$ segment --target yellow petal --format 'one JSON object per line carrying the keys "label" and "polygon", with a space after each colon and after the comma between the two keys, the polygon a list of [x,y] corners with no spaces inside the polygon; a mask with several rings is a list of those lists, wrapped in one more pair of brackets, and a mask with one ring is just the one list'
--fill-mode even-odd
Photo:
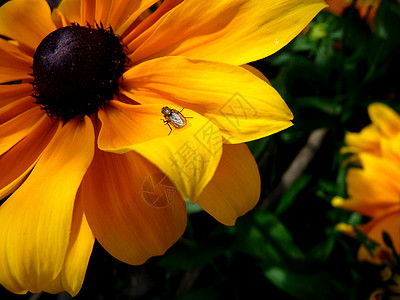
{"label": "yellow petal", "polygon": [[[136,26],[127,30],[121,35],[123,39],[123,43],[126,45],[130,44],[134,40],[140,35],[143,34],[141,37],[141,40],[145,40],[147,38],[152,34],[151,30],[146,30],[149,28],[158,20],[169,11],[182,2],[184,0],[164,0],[158,7],[155,12],[152,13],[143,20]],[[143,14],[139,17],[141,17],[145,14]]]}
{"label": "yellow petal", "polygon": [[30,96],[32,93],[32,85],[27,83],[23,83],[25,84],[18,84],[0,85],[0,109],[4,107],[5,106],[10,104],[16,100]]}
{"label": "yellow petal", "polygon": [[21,52],[18,47],[5,40],[0,38],[0,83],[10,82],[12,81],[26,79],[32,79],[32,76],[28,75],[32,72],[32,58]]}
{"label": "yellow petal", "polygon": [[21,187],[10,196],[0,208],[0,283],[12,291],[23,288],[32,292],[39,292],[58,276],[63,266],[70,238],[72,215],[76,193],[83,177],[93,157],[94,143],[94,129],[88,117],[82,121],[78,119],[71,120],[58,131],[27,179]]}
{"label": "yellow petal", "polygon": [[193,58],[217,61],[240,65],[263,58],[272,54],[279,50],[300,33],[318,12],[327,5],[321,0],[291,0],[287,1],[267,0],[205,0],[201,1],[193,0],[186,0],[172,10],[152,26],[149,30],[151,34],[146,33],[127,46],[134,52],[130,58],[134,62],[142,61],[157,57],[181,55]]}
{"label": "yellow petal", "polygon": [[122,36],[133,22],[147,9],[157,2],[159,0],[142,0],[138,1],[124,0],[118,1],[112,1],[112,4],[110,14],[110,25],[114,28],[116,33]]}
{"label": "yellow petal", "polygon": [[87,23],[92,24],[94,25],[96,20],[95,18],[96,6],[96,0],[81,0],[81,19],[80,24],[84,24],[86,25]]}
{"label": "yellow petal", "polygon": [[399,133],[400,133],[400,118],[399,114],[389,107],[381,103],[374,103],[369,105],[368,110],[369,115],[372,122],[377,126],[384,136],[391,137]]}
{"label": "yellow petal", "polygon": [[102,124],[99,134],[98,141],[99,148],[103,150],[119,153],[123,153],[131,150],[130,146],[150,140],[155,138],[167,136],[170,130],[162,121],[163,117],[161,113],[162,105],[131,105],[123,103],[119,101],[110,101],[110,105],[98,111],[98,116]]}
{"label": "yellow petal", "polygon": [[[5,105],[0,108],[0,124],[3,125],[7,122],[16,117],[17,117],[26,112],[33,109],[40,111],[39,107],[34,102],[34,98],[29,96],[10,101],[9,99],[5,99]],[[45,115],[43,111],[41,115]]]}
{"label": "yellow petal", "polygon": [[233,225],[238,217],[244,214],[254,207],[257,203],[260,195],[261,183],[258,168],[253,156],[245,144],[238,144],[236,145],[224,145],[222,157],[214,176],[198,199],[197,202],[202,208],[220,222],[226,225]]}
{"label": "yellow petal", "polygon": [[241,67],[245,69],[258,77],[264,81],[271,85],[270,81],[269,81],[263,73],[254,67],[248,64],[244,64],[246,65],[241,65]]}
{"label": "yellow petal", "polygon": [[381,134],[379,133],[378,129],[375,124],[370,124],[362,129],[359,133],[346,133],[345,138],[345,142],[348,146],[343,148],[341,151],[343,153],[357,153],[362,151],[380,155],[381,150],[380,147]]}
{"label": "yellow petal", "polygon": [[173,129],[170,136],[167,135],[131,146],[131,149],[140,154],[159,168],[174,184],[184,199],[188,198],[194,203],[213,176],[222,154],[222,139],[221,134],[217,127],[211,122],[193,111],[185,109],[185,115],[193,117],[184,128],[180,131]]}
{"label": "yellow petal", "polygon": [[104,152],[96,151],[95,157],[82,183],[81,194],[84,204],[84,209],[90,226],[96,238],[100,243],[111,255],[124,262],[135,265],[144,263],[151,256],[163,254],[184,232],[186,225],[186,205],[172,184],[163,173],[139,155],[133,152],[118,154]]}
{"label": "yellow petal", "polygon": [[39,107],[35,107],[18,115],[12,119],[0,125],[0,155],[4,153],[26,136],[35,129],[35,127],[39,125],[43,119],[47,117]]}
{"label": "yellow petal", "polygon": [[55,8],[54,8],[52,12],[52,19],[57,28],[59,28],[68,26],[72,23],[68,23],[65,17],[59,9]]}
{"label": "yellow petal", "polygon": [[[110,11],[111,6],[113,2],[121,2],[119,1],[108,0],[104,0],[102,1],[95,1],[95,19],[98,24],[102,23],[105,28],[109,27],[110,24],[108,22]],[[132,1],[135,2],[137,1]]]}
{"label": "yellow petal", "polygon": [[32,50],[35,51],[40,42],[50,33],[57,29],[52,21],[50,8],[45,0],[14,0],[6,3],[0,8],[0,34],[7,37],[22,43],[27,46]]}
{"label": "yellow petal", "polygon": [[381,143],[381,152],[382,157],[386,160],[386,159],[390,161],[395,165],[400,165],[400,151],[399,153],[400,145],[400,133],[395,136],[391,138],[382,138]]}
{"label": "yellow petal", "polygon": [[[398,210],[390,211],[384,215],[379,218],[372,220],[368,223],[359,227],[359,229],[369,237],[369,238],[383,246],[385,245],[383,238],[382,233],[385,232],[389,235],[393,243],[396,252],[400,255],[400,209],[396,209]],[[374,262],[377,259],[373,259],[365,247],[361,247],[358,253],[359,260],[366,260]]]}
{"label": "yellow petal", "polygon": [[[216,126],[204,117],[189,109],[185,109],[182,113],[186,118],[187,124],[179,130],[170,125],[171,129],[162,120],[161,108],[165,105],[128,105],[115,102],[108,109],[99,112],[99,117],[102,123],[98,141],[99,149],[117,153],[124,153],[130,150],[134,150],[150,161],[166,174],[177,187],[183,198],[189,198],[194,201],[212,177],[218,164],[222,151],[222,140],[220,132]],[[180,107],[172,106],[169,108],[181,110]]]}
{"label": "yellow petal", "polygon": [[191,109],[209,118],[221,131],[225,139],[232,143],[241,143],[267,136],[287,128],[293,124],[289,121],[294,117],[286,104],[277,92],[267,83],[241,67],[220,63],[192,60],[181,57],[166,57],[145,62],[132,68],[125,73],[121,83],[122,93],[143,104],[150,104],[161,103],[172,104]]}
{"label": "yellow petal", "polygon": [[81,24],[81,0],[63,0],[55,10],[57,10],[54,15],[62,14],[65,19],[66,19],[68,24],[74,23],[78,23],[82,25],[86,25],[86,23]]}
{"label": "yellow petal", "polygon": [[346,180],[348,188],[349,199],[342,201],[336,199],[332,204],[337,207],[358,212],[369,217],[378,216],[390,209],[398,207],[399,203],[398,196],[400,193],[400,173],[397,167],[391,161],[365,153],[361,153],[360,157],[362,162],[363,169],[352,168],[348,172]]}
{"label": "yellow petal", "polygon": [[0,178],[0,199],[2,199],[14,191],[20,186],[32,169],[40,157],[43,151],[49,143],[58,128],[62,124],[59,122],[53,122],[48,118],[42,118],[34,130],[18,143],[0,157],[0,168],[2,175]]}
{"label": "yellow petal", "polygon": [[66,291],[72,295],[70,296],[75,296],[79,291],[84,280],[85,274],[94,243],[94,237],[90,228],[87,222],[86,217],[83,211],[82,200],[80,197],[80,192],[79,191],[75,202],[71,230],[70,240],[63,268],[58,278],[45,289],[46,292],[55,293]]}

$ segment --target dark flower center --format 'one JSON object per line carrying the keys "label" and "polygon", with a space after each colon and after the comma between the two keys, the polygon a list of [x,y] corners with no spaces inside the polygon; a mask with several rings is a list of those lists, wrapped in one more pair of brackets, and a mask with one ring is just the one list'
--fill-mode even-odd
{"label": "dark flower center", "polygon": [[127,57],[119,38],[115,36],[111,28],[105,30],[101,25],[95,28],[74,25],[58,29],[45,37],[37,48],[33,59],[34,95],[37,103],[53,118],[66,121],[76,116],[89,116],[108,101],[113,99],[113,95],[118,93],[118,79],[122,76],[127,61]]}

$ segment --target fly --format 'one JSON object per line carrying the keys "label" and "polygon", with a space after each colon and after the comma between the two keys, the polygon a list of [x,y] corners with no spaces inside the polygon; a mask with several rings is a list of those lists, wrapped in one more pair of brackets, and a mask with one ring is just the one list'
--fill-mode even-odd
{"label": "fly", "polygon": [[169,126],[170,129],[169,136],[172,131],[172,127],[169,125],[171,124],[176,128],[180,129],[186,126],[187,122],[186,118],[191,118],[183,116],[181,112],[182,112],[184,108],[180,111],[176,110],[177,109],[172,109],[166,106],[161,109],[161,112],[164,116],[163,122]]}

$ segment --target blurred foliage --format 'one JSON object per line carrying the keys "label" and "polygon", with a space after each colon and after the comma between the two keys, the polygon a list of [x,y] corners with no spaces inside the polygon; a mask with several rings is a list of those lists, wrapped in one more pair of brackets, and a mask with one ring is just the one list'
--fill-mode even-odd
{"label": "blurred foliage", "polygon": [[[383,0],[376,17],[373,31],[354,9],[349,7],[341,17],[323,11],[315,18],[306,31],[276,54],[252,64],[266,75],[288,104],[295,116],[294,126],[279,134],[249,143],[249,147],[257,160],[262,178],[262,193],[260,203],[255,209],[239,219],[233,228],[222,225],[196,207],[189,209],[188,227],[183,237],[162,257],[154,257],[142,266],[129,266],[113,258],[96,243],[83,287],[76,299],[248,299],[261,297],[265,299],[366,299],[380,284],[379,267],[356,260],[360,242],[335,231],[334,227],[338,222],[356,223],[362,220],[359,215],[332,208],[330,201],[334,195],[346,196],[345,174],[346,170],[339,152],[346,131],[358,131],[368,123],[367,107],[371,102],[382,101],[400,112],[400,6],[396,0]],[[288,167],[305,144],[312,131],[321,128],[329,129],[307,167],[288,189],[283,190],[276,201],[265,203],[265,199],[274,191]],[[70,299],[66,294],[54,295],[40,294],[39,299]],[[33,295],[13,296],[1,289],[0,298],[6,295],[11,299],[27,299]]]}

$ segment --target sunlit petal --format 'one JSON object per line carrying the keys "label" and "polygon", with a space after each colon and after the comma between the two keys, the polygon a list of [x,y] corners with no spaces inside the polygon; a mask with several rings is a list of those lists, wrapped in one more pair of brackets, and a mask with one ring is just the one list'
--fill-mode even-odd
{"label": "sunlit petal", "polygon": [[90,228],[87,222],[86,217],[83,211],[82,201],[78,191],[78,196],[75,202],[71,230],[70,240],[63,268],[58,278],[44,290],[51,293],[58,293],[66,290],[70,295],[75,296],[79,291],[82,285],[94,242],[94,237]]}
{"label": "sunlit petal", "polygon": [[0,35],[2,35],[20,42],[29,47],[34,51],[42,40],[50,33],[56,29],[55,25],[52,21],[50,8],[46,1],[40,0],[14,0],[6,3],[0,7]]}
{"label": "sunlit petal", "polygon": [[32,76],[28,75],[32,73],[32,58],[21,52],[18,47],[0,38],[0,83],[10,82],[12,81],[26,79],[32,79]]}
{"label": "sunlit petal", "polygon": [[204,59],[240,65],[263,58],[272,54],[279,50],[300,33],[318,12],[327,5],[322,1],[316,0],[293,0],[287,1],[265,0],[205,0],[201,1],[193,0],[186,0],[172,10],[157,22],[149,29],[150,33],[144,33],[127,46],[134,52],[130,57],[132,61],[137,62],[169,55],[180,55],[198,59]]}
{"label": "sunlit petal", "polygon": [[279,94],[267,83],[241,67],[220,63],[192,60],[180,57],[166,57],[145,62],[128,70],[124,75],[124,79],[121,83],[122,92],[127,91],[125,95],[143,104],[153,104],[162,102],[191,109],[209,118],[221,131],[225,139],[232,143],[240,143],[260,138],[278,132],[292,125],[291,120],[293,115]]}
{"label": "sunlit petal", "polygon": [[332,204],[336,207],[358,212],[364,215],[371,217],[380,216],[389,210],[399,206],[400,183],[393,178],[400,178],[400,172],[397,166],[390,160],[366,153],[361,153],[360,157],[363,168],[351,168],[348,172],[346,180],[348,188],[349,199],[345,200],[340,198],[334,198]]}
{"label": "sunlit petal", "polygon": [[0,125],[0,154],[2,154],[8,150],[31,132],[41,123],[42,119],[47,117],[41,110],[39,107],[34,107],[18,115],[12,119]]}
{"label": "sunlit petal", "polygon": [[244,214],[254,207],[259,200],[261,184],[258,167],[251,153],[245,144],[238,144],[236,145],[224,145],[222,157],[213,178],[208,184],[198,199],[197,202],[201,207],[220,222],[226,225],[233,225],[238,217]]}
{"label": "sunlit petal", "polygon": [[368,106],[368,112],[372,122],[376,125],[384,136],[392,137],[400,132],[400,115],[395,111],[389,107],[381,103],[374,103]]}
{"label": "sunlit petal", "polygon": [[103,150],[121,153],[131,150],[130,146],[156,138],[161,137],[166,137],[170,130],[162,121],[163,117],[161,113],[162,105],[131,105],[116,101],[110,101],[110,105],[106,107],[98,112],[99,119],[101,120],[102,124],[99,134],[98,141],[99,148]]}
{"label": "sunlit petal", "polygon": [[[156,22],[164,15],[173,8],[182,2],[184,0],[164,0],[161,4],[152,14],[143,20],[133,28],[128,28],[132,30],[127,30],[121,35],[123,39],[124,45],[128,45],[140,35],[142,40],[147,38],[152,34],[151,30],[146,30],[149,28]],[[140,34],[145,33],[142,35]]]}
{"label": "sunlit petal", "polygon": [[341,151],[343,153],[357,153],[361,151],[377,154],[379,155],[381,151],[380,146],[380,142],[381,136],[376,125],[370,124],[362,129],[359,133],[351,133],[353,132],[346,133],[345,142],[347,146],[342,148]]}
{"label": "sunlit petal", "polygon": [[[130,150],[136,151],[155,165],[170,178],[184,198],[190,198],[193,202],[212,178],[222,153],[222,140],[220,131],[214,124],[194,111],[187,109],[181,112],[186,116],[187,125],[180,129],[175,129],[172,124],[168,127],[161,119],[162,114],[160,113],[162,106],[158,105],[146,105],[136,107],[128,105],[114,105],[114,108],[107,109],[108,114],[99,112],[99,116],[102,122],[102,128],[99,135],[99,148],[110,152],[123,153]],[[180,107],[174,106],[170,108],[181,110]]]}
{"label": "sunlit petal", "polygon": [[12,291],[16,281],[22,287],[33,292],[39,292],[58,276],[63,266],[70,238],[72,215],[76,193],[83,177],[93,157],[94,141],[94,131],[90,120],[86,117],[82,122],[78,118],[70,121],[61,129],[56,134],[28,178],[20,188],[12,194],[0,208],[0,283]]}
{"label": "sunlit petal", "polygon": [[5,106],[10,104],[15,101],[19,99],[26,98],[26,97],[31,95],[32,93],[32,85],[27,83],[23,83],[25,84],[18,84],[0,85],[0,109],[1,109]]}
{"label": "sunlit petal", "polygon": [[[61,13],[66,20],[67,20],[69,24],[74,23],[80,23],[81,21],[81,0],[62,0],[60,4],[55,10],[57,10],[56,14],[57,14]],[[86,25],[86,23],[82,24],[80,25]]]}
{"label": "sunlit petal", "polygon": [[7,196],[20,186],[20,185],[30,172],[40,157],[42,153],[54,135],[56,130],[60,127],[61,123],[57,122],[53,123],[49,118],[42,118],[35,127],[32,132],[0,157],[0,169],[2,173],[0,180],[0,200]]}
{"label": "sunlit petal", "polygon": [[140,0],[138,1],[124,0],[121,1],[112,1],[110,12],[110,17],[109,22],[112,27],[115,28],[115,32],[120,35],[124,35],[124,34],[129,27],[143,12],[159,0]]}
{"label": "sunlit petal", "polygon": [[97,239],[108,252],[120,260],[130,264],[142,264],[151,256],[163,254],[183,233],[186,226],[186,208],[185,203],[167,177],[154,166],[137,154],[133,152],[122,154],[109,153],[98,151],[82,183],[81,195],[84,202],[84,208],[90,226]]}

